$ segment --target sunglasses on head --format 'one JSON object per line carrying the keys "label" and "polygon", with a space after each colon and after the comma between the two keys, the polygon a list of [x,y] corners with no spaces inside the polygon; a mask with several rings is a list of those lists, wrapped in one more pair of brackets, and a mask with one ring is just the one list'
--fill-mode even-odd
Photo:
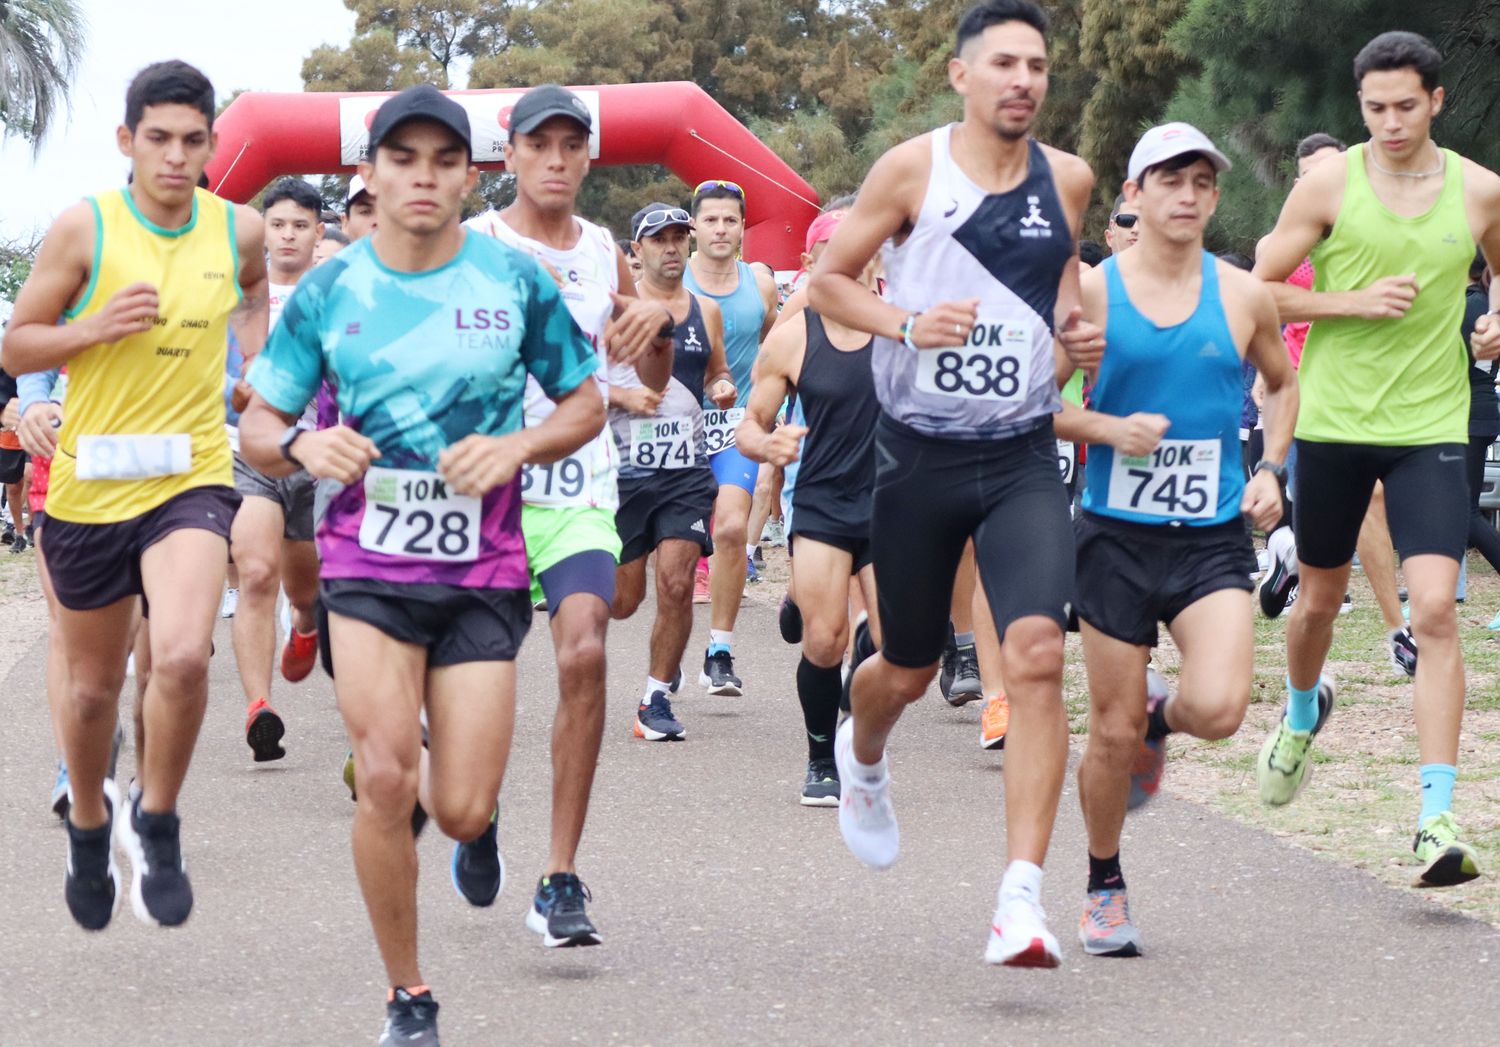
{"label": "sunglasses on head", "polygon": [[679,208],[654,209],[646,213],[637,224],[634,238],[639,241],[643,230],[648,227],[664,223],[669,225],[674,224],[690,225],[691,216],[684,210]]}
{"label": "sunglasses on head", "polygon": [[696,200],[699,195],[707,191],[718,189],[726,190],[743,199],[746,195],[741,186],[731,181],[717,180],[707,180],[699,184],[693,191],[692,197]]}
{"label": "sunglasses on head", "polygon": [[1132,214],[1117,214],[1112,217],[1112,222],[1122,229],[1129,229],[1135,226],[1139,216]]}

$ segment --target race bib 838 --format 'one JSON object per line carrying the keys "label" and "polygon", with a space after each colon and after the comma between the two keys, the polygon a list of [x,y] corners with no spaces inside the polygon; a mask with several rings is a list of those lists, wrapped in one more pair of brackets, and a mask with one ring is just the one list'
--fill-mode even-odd
{"label": "race bib 838", "polygon": [[965,346],[954,348],[919,349],[915,384],[918,391],[941,396],[1002,402],[1022,402],[1030,391],[1033,339],[1031,325],[1024,323],[990,323],[981,318],[973,327]]}

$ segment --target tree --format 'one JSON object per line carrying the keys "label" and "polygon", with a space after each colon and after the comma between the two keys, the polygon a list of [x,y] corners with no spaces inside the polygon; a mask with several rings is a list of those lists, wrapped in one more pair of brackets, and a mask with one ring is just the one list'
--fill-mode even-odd
{"label": "tree", "polygon": [[325,46],[315,49],[303,63],[302,77],[309,90],[344,91],[395,90],[426,81],[444,88],[451,86],[455,65],[508,45],[503,29],[511,5],[483,0],[344,0],[345,6],[356,14],[355,35],[347,49]]}
{"label": "tree", "polygon": [[66,99],[85,46],[85,23],[76,0],[0,0],[0,121],[6,134],[17,134],[31,141],[35,150],[54,123]]}

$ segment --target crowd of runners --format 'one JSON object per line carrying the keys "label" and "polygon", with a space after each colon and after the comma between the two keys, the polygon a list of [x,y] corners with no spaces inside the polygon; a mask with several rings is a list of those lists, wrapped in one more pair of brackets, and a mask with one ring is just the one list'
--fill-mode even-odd
{"label": "crowd of runners", "polygon": [[[525,921],[549,948],[600,944],[577,858],[604,730],[607,626],[643,608],[651,559],[654,622],[630,729],[643,742],[689,737],[672,701],[686,685],[723,697],[796,687],[807,734],[803,806],[834,808],[848,850],[877,870],[897,861],[900,843],[885,741],[935,679],[951,705],[982,699],[981,746],[1003,751],[1006,864],[985,959],[1012,967],[1058,967],[1062,954],[1040,907],[1042,873],[1067,767],[1064,634],[1080,630],[1091,713],[1078,778],[1089,852],[1078,939],[1089,955],[1140,955],[1119,852],[1124,817],[1157,793],[1169,734],[1222,739],[1240,729],[1252,685],[1254,576],[1265,615],[1288,607],[1285,711],[1255,764],[1261,801],[1291,803],[1337,703],[1325,665],[1356,549],[1386,618],[1395,666],[1414,677],[1422,798],[1413,848],[1418,885],[1448,887],[1481,874],[1451,812],[1465,683],[1454,600],[1468,546],[1500,565],[1500,538],[1477,510],[1477,481],[1500,424],[1494,382],[1499,353],[1500,177],[1433,142],[1441,55],[1421,36],[1391,31],[1360,50],[1353,75],[1369,140],[1352,146],[1315,134],[1297,151],[1298,180],[1253,260],[1204,251],[1228,158],[1195,127],[1164,123],[1137,141],[1102,245],[1079,241],[1096,180],[1086,162],[1031,137],[1048,86],[1047,18],[1028,0],[983,0],[961,18],[948,71],[963,118],[887,151],[854,197],[832,202],[811,224],[796,281],[742,258],[746,193],[727,178],[639,209],[623,238],[575,213],[595,118],[581,99],[555,84],[529,90],[511,111],[505,156],[515,202],[465,218],[476,180],[466,111],[431,85],[405,89],[380,105],[341,216],[305,180],[278,180],[255,211],[207,191],[215,93],[200,71],[176,60],[149,65],[131,83],[118,139],[132,181],[68,208],[49,230],[4,337],[1,454],[12,552],[33,546],[50,613],[47,687],[60,765],[52,802],[67,827],[66,903],[81,927],[104,929],[117,906],[116,844],[129,857],[131,908],[149,924],[181,925],[194,905],[175,814],[204,712],[215,619],[229,616],[253,760],[280,760],[297,731],[271,704],[272,680],[330,674],[348,735],[354,862],[390,989],[382,1044],[437,1044],[437,1005],[417,963],[416,838],[430,823],[454,841],[451,880],[470,905],[491,906],[505,877],[497,829],[518,684],[514,660],[537,614],[546,614],[557,666],[550,852]],[[793,567],[779,626],[801,656],[781,679],[743,681],[734,668],[734,624],[767,516],[783,520]],[[134,780],[118,789],[119,694],[134,679]],[[1149,665],[1163,623],[1181,656],[1174,688]],[[689,655],[695,601],[709,603],[709,646]],[[1396,594],[1396,553],[1409,593],[1407,623]]]}

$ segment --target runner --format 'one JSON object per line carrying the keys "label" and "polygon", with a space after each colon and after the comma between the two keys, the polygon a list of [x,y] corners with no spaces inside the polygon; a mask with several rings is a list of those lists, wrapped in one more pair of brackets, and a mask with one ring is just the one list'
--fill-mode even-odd
{"label": "runner", "polygon": [[[459,226],[461,200],[477,183],[465,109],[427,84],[392,95],[375,113],[361,177],[375,188],[377,230],[304,278],[266,350],[248,374],[256,395],[241,418],[242,449],[251,465],[273,476],[303,469],[344,483],[318,533],[336,693],[354,748],[360,789],[353,834],[355,865],[390,984],[383,1044],[437,1044],[436,1005],[417,965],[416,864],[412,818],[418,798],[446,835],[466,842],[492,830],[515,715],[515,655],[532,618],[520,517],[519,470],[526,461],[560,461],[593,438],[604,421],[593,349],[568,315],[552,279],[533,259]],[[326,377],[335,385],[343,423],[321,431],[294,425]],[[524,382],[529,372],[558,403],[556,411],[536,427],[521,429]],[[421,710],[426,709],[430,760],[423,761]]]}
{"label": "runner", "polygon": [[[1454,596],[1468,523],[1465,460],[1469,391],[1460,332],[1468,274],[1477,241],[1490,263],[1500,260],[1500,177],[1431,141],[1431,124],[1443,107],[1439,52],[1420,35],[1393,31],[1374,38],[1355,58],[1354,72],[1369,140],[1317,166],[1295,184],[1273,232],[1261,245],[1255,273],[1271,283],[1283,320],[1312,322],[1299,371],[1305,396],[1297,427],[1296,539],[1301,589],[1287,628],[1289,701],[1283,718],[1267,740],[1257,763],[1260,797],[1266,804],[1290,803],[1304,782],[1312,740],[1333,707],[1334,682],[1322,675],[1359,530],[1375,481],[1384,481],[1389,524],[1409,587],[1412,629],[1419,649],[1415,704],[1423,800],[1414,844],[1421,886],[1450,886],[1480,875],[1473,849],[1462,841],[1450,808],[1465,695]],[[1470,344],[1477,360],[1500,356],[1500,321],[1481,316]],[[1282,283],[1309,254],[1317,273],[1311,291]],[[1500,294],[1491,289],[1491,307],[1500,307]]]}
{"label": "runner", "polygon": [[774,277],[740,259],[744,233],[745,199],[743,190],[734,182],[711,180],[697,185],[690,200],[696,248],[683,279],[687,290],[715,303],[723,316],[723,338],[730,374],[739,396],[731,403],[716,405],[733,412],[710,410],[705,419],[710,460],[719,488],[712,521],[714,550],[710,573],[711,629],[700,682],[711,695],[740,696],[744,685],[733,669],[733,633],[748,576],[748,525],[757,478],[757,466],[733,446],[734,431],[751,391],[751,373],[761,342],[776,319],[777,293]]}
{"label": "runner", "polygon": [[1139,221],[1139,211],[1136,204],[1122,191],[1115,200],[1105,232],[1105,241],[1110,250],[1110,255],[1119,255],[1138,242],[1140,236]]}
{"label": "runner", "polygon": [[[276,652],[278,595],[284,591],[290,606],[292,627],[280,655],[282,678],[295,683],[307,678],[317,661],[318,633],[315,611],[318,583],[318,557],[314,546],[313,504],[316,481],[305,469],[276,479],[256,471],[237,452],[234,462],[235,487],[242,499],[231,529],[231,553],[238,575],[238,602],[231,628],[238,672],[247,705],[245,736],[256,763],[283,759],[284,722],[269,702]],[[310,184],[300,179],[284,178],[271,185],[262,199],[269,273],[269,325],[274,332],[285,305],[304,274],[312,268],[314,250],[322,235],[321,198]],[[298,424],[311,428],[316,420],[309,411]],[[241,373],[254,363],[255,353],[249,353]]]}
{"label": "runner", "polygon": [[377,222],[375,200],[363,177],[357,174],[351,178],[346,194],[345,213],[342,224],[342,231],[351,243],[369,235],[375,229]]}
{"label": "runner", "polygon": [[[1263,530],[1275,524],[1282,507],[1280,481],[1295,422],[1298,390],[1272,298],[1264,283],[1203,250],[1203,231],[1217,207],[1217,179],[1231,164],[1201,132],[1187,124],[1168,123],[1145,132],[1129,158],[1126,194],[1139,216],[1137,244],[1082,277],[1084,316],[1104,328],[1109,347],[1092,388],[1090,411],[1065,406],[1058,429],[1090,444],[1081,514],[1074,524],[1078,551],[1077,602],[1090,694],[1089,732],[1077,779],[1088,838],[1089,879],[1078,938],[1091,956],[1138,956],[1143,948],[1131,917],[1119,853],[1125,813],[1156,794],[1164,764],[1166,735],[1175,731],[1206,739],[1227,738],[1238,729],[1250,698],[1254,636],[1250,578],[1256,563],[1246,518]],[[1247,484],[1240,459],[1238,430],[1243,398],[1242,360],[1248,356],[1265,380],[1265,455]],[[1149,663],[1161,621],[1180,651],[1179,693],[1172,697]],[[1073,373],[1065,363],[1059,381]]]}
{"label": "runner", "polygon": [[[843,688],[841,669],[849,638],[849,579],[858,578],[868,608],[876,607],[875,579],[870,554],[870,503],[874,480],[874,433],[879,413],[870,366],[871,337],[821,318],[812,308],[772,332],[757,363],[756,382],[735,443],[751,460],[782,467],[804,458],[793,495],[792,572],[801,618],[803,655],[795,674],[808,742],[808,762],[800,802],[806,806],[839,806],[840,784],[832,749]],[[808,252],[831,236],[847,212],[836,211],[820,214],[807,231]],[[776,425],[776,416],[790,391],[796,394],[808,423]],[[872,295],[876,291],[873,262],[861,275],[861,283]],[[876,645],[880,637],[878,615],[871,615],[868,628]]]}
{"label": "runner", "polygon": [[[900,144],[877,161],[810,283],[810,305],[827,318],[876,334],[873,364],[881,416],[871,534],[885,645],[854,674],[853,716],[840,727],[835,746],[842,788],[840,827],[853,854],[877,869],[894,863],[900,845],[883,749],[904,706],[921,698],[935,674],[945,640],[953,580],[967,540],[974,537],[980,577],[1004,645],[1004,679],[1011,712],[1004,770],[1009,859],[985,956],[991,964],[1056,967],[1061,956],[1039,905],[1042,869],[1065,773],[1068,727],[1062,699],[1063,635],[1072,598],[1074,561],[1067,495],[1059,475],[1051,416],[1060,408],[1054,373],[1054,324],[1078,366],[1094,366],[1103,348],[1098,327],[1079,321],[1076,236],[1094,181],[1084,161],[1036,142],[1028,133],[1048,88],[1045,14],[1028,0],[986,0],[962,15],[948,77],[965,104],[963,121]],[[883,244],[888,283],[884,301],[871,296],[857,278]]]}
{"label": "runner", "polygon": [[[533,602],[546,599],[558,668],[559,705],[552,729],[553,793],[551,852],[526,921],[548,947],[594,945],[602,940],[585,910],[589,892],[577,875],[575,864],[603,734],[605,715],[605,643],[620,547],[614,516],[618,504],[616,451],[607,429],[571,456],[546,466],[527,466],[522,475],[522,527],[526,540]],[[577,195],[587,171],[592,115],[582,100],[562,87],[547,84],[525,93],[511,112],[505,169],[515,178],[516,202],[502,211],[486,211],[464,225],[541,259],[559,279],[562,297],[576,323],[593,342],[599,360],[595,381],[603,403],[608,400],[606,341],[634,338],[642,348],[672,320],[663,307],[638,300],[623,257],[607,230],[573,215]],[[455,883],[465,898],[478,905],[492,904],[500,881],[483,873],[497,866],[493,831],[459,846],[453,865]],[[534,378],[527,378],[524,424],[535,427],[552,413],[553,405]]]}
{"label": "runner", "polygon": [[656,353],[636,366],[610,364],[610,422],[619,454],[619,505],[616,521],[622,547],[612,614],[618,621],[631,617],[644,599],[647,556],[655,551],[656,619],[651,633],[648,675],[633,730],[635,737],[652,741],[683,740],[684,727],[674,714],[668,696],[680,686],[681,659],[692,630],[693,575],[699,557],[714,551],[709,526],[717,486],[707,458],[702,402],[704,395],[722,408],[734,403],[736,394],[724,356],[721,313],[712,300],[689,293],[683,282],[691,219],[685,210],[652,202],[632,218],[632,235],[644,275],[637,288],[642,299],[666,305],[674,321],[672,356]]}
{"label": "runner", "polygon": [[[58,710],[72,789],[66,898],[75,920],[89,929],[102,929],[112,917],[117,879],[109,842],[116,826],[133,865],[132,908],[142,921],[171,926],[187,920],[194,898],[181,856],[176,805],[205,708],[212,628],[224,580],[229,526],[239,497],[234,493],[222,395],[228,325],[252,351],[262,345],[266,330],[266,277],[261,216],[195,187],[213,151],[214,92],[206,77],[184,62],[150,64],[131,82],[117,142],[135,172],[128,188],[98,194],[62,213],[48,233],[4,339],[6,364],[21,373],[69,366],[68,407],[52,468],[44,528],[47,559],[68,671],[66,694]],[[151,741],[137,768],[144,793],[117,822],[118,792],[107,774],[137,597],[144,594],[156,623],[150,634],[152,672],[143,701]]]}

